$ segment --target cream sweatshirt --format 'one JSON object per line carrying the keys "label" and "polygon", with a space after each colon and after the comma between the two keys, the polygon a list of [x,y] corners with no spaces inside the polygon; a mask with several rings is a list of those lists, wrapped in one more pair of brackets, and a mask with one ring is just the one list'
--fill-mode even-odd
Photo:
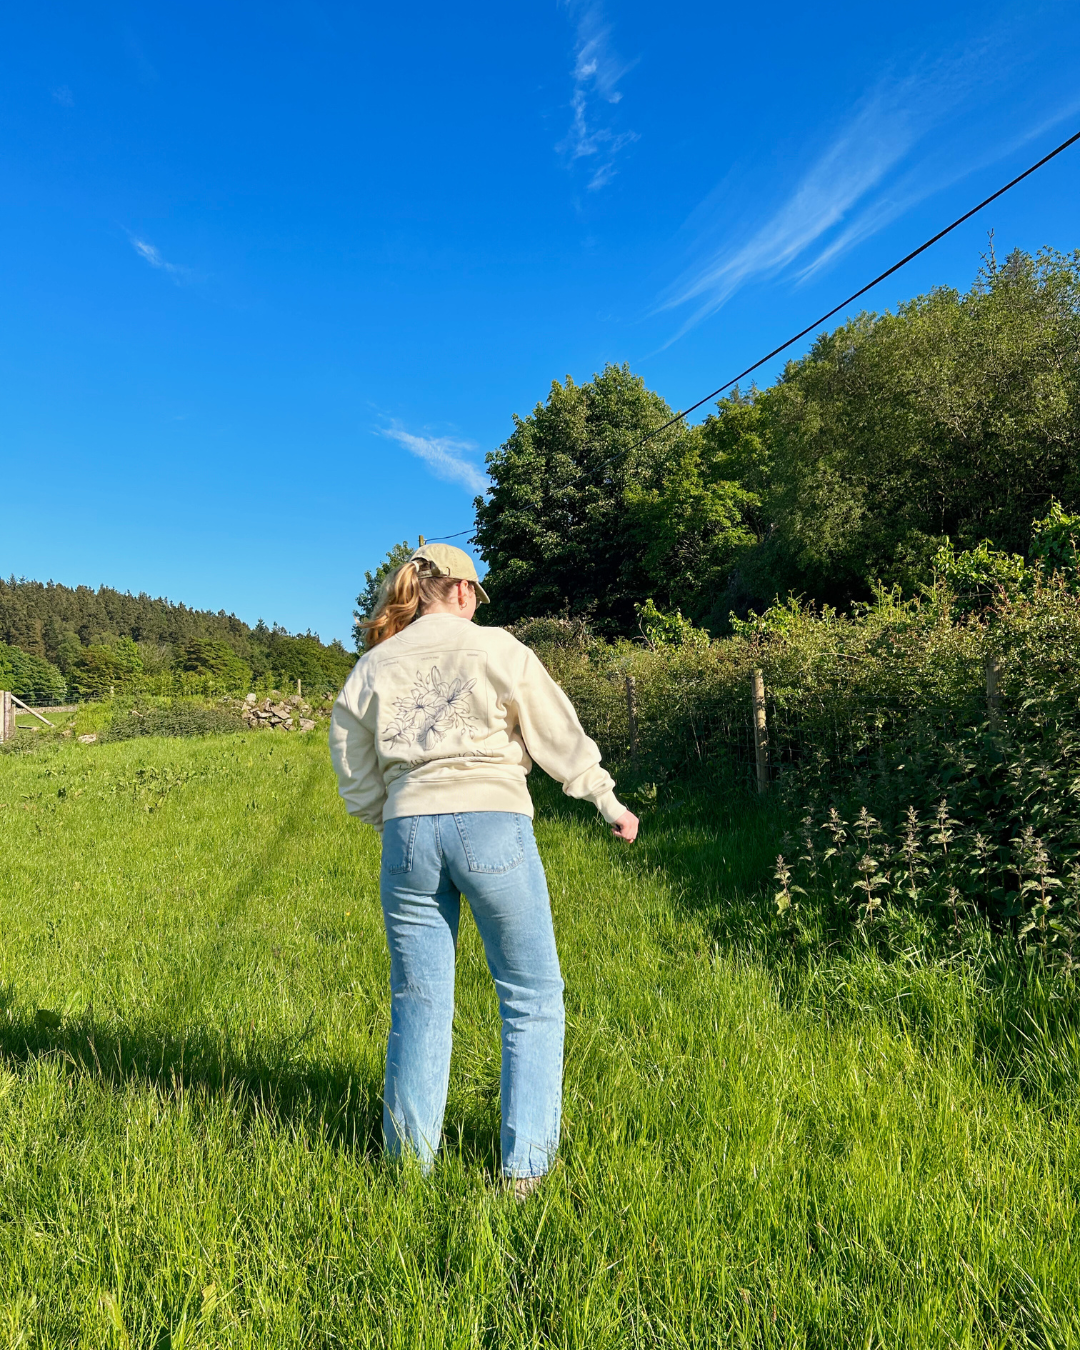
{"label": "cream sweatshirt", "polygon": [[608,823],[614,823],[627,809],[615,798],[613,778],[601,767],[598,747],[583,731],[572,705],[533,652],[502,629],[481,627],[451,614],[427,614],[360,657],[335,703],[328,738],[341,794],[350,813],[377,827],[393,817],[460,812],[503,811],[534,815],[525,777],[534,761],[559,782],[567,795],[592,801]]}

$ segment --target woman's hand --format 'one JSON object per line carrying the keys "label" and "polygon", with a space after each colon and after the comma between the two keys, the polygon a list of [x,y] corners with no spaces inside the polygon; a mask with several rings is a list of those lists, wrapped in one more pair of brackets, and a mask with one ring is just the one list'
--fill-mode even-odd
{"label": "woman's hand", "polygon": [[639,825],[639,820],[631,811],[626,810],[612,826],[612,832],[614,836],[626,842],[633,842],[637,836]]}

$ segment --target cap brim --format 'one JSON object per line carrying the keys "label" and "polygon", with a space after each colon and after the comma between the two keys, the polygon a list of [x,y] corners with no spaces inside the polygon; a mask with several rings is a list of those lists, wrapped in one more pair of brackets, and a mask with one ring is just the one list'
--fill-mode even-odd
{"label": "cap brim", "polygon": [[474,588],[480,603],[490,603],[489,596],[479,582],[473,582]]}

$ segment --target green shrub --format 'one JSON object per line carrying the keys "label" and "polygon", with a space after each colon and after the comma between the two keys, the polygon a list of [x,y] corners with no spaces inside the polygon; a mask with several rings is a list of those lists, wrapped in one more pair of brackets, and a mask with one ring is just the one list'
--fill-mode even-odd
{"label": "green shrub", "polygon": [[541,617],[524,619],[517,624],[509,626],[508,630],[522,642],[536,650],[564,649],[580,652],[588,651],[598,645],[598,641],[586,621],[580,618]]}
{"label": "green shrub", "polygon": [[1033,523],[1030,554],[1046,572],[1060,572],[1075,587],[1080,577],[1080,515],[1065,513],[1057,499],[1052,499],[1046,515]]}
{"label": "green shrub", "polygon": [[637,610],[641,632],[650,648],[677,646],[706,647],[710,641],[709,632],[696,626],[677,609],[670,613],[663,613],[650,597]]}
{"label": "green shrub", "polygon": [[[904,600],[897,589],[879,589],[873,601],[844,614],[792,600],[735,625],[733,637],[710,643],[604,643],[564,620],[525,621],[514,630],[537,651],[577,707],[581,720],[636,801],[673,802],[692,781],[751,787],[755,778],[750,673],[760,668],[766,689],[769,770],[803,841],[780,861],[782,906],[792,903],[793,887],[826,892],[848,916],[867,926],[900,905],[937,918],[948,933],[966,916],[1060,957],[1071,970],[1080,944],[1080,596],[1059,552],[1050,570],[1037,555],[1030,565],[978,548],[950,556],[922,597]],[[631,772],[627,680],[632,677],[637,719],[637,774]]]}
{"label": "green shrub", "polygon": [[115,741],[144,736],[186,737],[239,732],[244,730],[244,724],[238,712],[221,708],[208,708],[179,703],[166,708],[152,708],[144,711],[136,710],[115,716],[101,739]]}
{"label": "green shrub", "polygon": [[611,644],[594,639],[584,628],[571,637],[569,626],[554,630],[550,627],[567,621],[545,619],[524,621],[512,630],[535,650],[574,704],[588,733],[597,741],[606,760],[625,763],[630,751],[630,740],[626,681],[632,676],[637,709],[639,758],[644,773],[652,777],[725,777],[739,770],[732,755],[748,762],[744,743],[749,733],[749,673],[753,662],[751,645],[737,641],[650,647],[622,640]]}

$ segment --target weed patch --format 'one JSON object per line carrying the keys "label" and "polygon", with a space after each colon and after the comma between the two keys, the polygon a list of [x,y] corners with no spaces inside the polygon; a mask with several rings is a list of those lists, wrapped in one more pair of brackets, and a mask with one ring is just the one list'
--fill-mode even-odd
{"label": "weed patch", "polygon": [[144,711],[134,709],[127,713],[115,715],[101,738],[114,741],[153,736],[172,737],[199,736],[236,733],[245,729],[238,713],[229,709],[199,706],[194,704],[178,702],[169,707],[148,709]]}

